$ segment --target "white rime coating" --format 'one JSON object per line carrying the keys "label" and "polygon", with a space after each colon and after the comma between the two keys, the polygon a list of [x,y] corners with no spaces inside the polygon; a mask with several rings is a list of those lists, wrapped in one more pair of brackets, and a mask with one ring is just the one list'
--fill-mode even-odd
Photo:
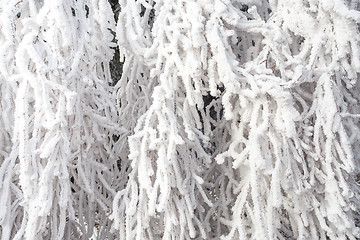
{"label": "white rime coating", "polygon": [[[121,0],[117,1],[99,0],[10,0],[0,2],[0,240],[57,240],[68,239],[173,240],[204,239],[208,240],[265,239],[322,239],[359,239],[360,173],[360,0]],[[113,74],[112,63],[120,69],[119,79]]]}
{"label": "white rime coating", "polygon": [[111,79],[108,65],[113,55],[113,36],[109,29],[115,29],[115,23],[112,17],[109,3],[104,0],[80,1],[37,1],[3,1],[0,8],[1,24],[0,37],[2,62],[0,68],[1,110],[0,193],[0,227],[1,239],[78,239],[91,237],[96,224],[101,224],[106,235],[111,237],[108,216],[116,190],[113,186],[113,172],[117,170],[113,144],[109,137],[119,133],[115,95],[109,85]]}
{"label": "white rime coating", "polygon": [[[124,239],[327,239],[355,239],[359,233],[358,226],[359,188],[354,179],[358,172],[359,134],[358,109],[359,43],[359,2],[325,1],[195,1],[173,0],[169,1],[122,1],[117,28],[118,44],[125,54],[125,63],[123,79],[127,79],[126,88],[137,89],[132,85],[135,80],[141,88],[139,96],[148,96],[133,132],[129,137],[129,160],[132,168],[126,188],[118,192],[113,205],[114,227]],[[149,85],[141,86],[145,78]],[[139,72],[133,73],[135,67]]]}

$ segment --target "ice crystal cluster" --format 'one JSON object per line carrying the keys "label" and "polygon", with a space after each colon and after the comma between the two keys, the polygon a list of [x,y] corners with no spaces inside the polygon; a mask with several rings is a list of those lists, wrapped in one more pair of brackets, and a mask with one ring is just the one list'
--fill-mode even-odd
{"label": "ice crystal cluster", "polygon": [[[114,6],[106,0],[10,0],[0,2],[0,239],[52,240],[71,239],[122,239],[126,240],[245,239],[360,239],[360,189],[357,183],[360,164],[360,0],[121,0]],[[123,65],[120,79],[112,79],[109,64],[111,60]],[[113,59],[115,49],[119,49],[120,59]]]}

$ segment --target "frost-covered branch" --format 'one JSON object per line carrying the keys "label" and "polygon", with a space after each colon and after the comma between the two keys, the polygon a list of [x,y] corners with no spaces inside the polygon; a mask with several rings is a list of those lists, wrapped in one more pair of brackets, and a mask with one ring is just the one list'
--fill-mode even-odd
{"label": "frost-covered branch", "polygon": [[[195,212],[195,216],[189,212],[190,219],[201,219],[203,226],[195,225],[196,234],[192,234],[191,225],[179,222],[180,233],[185,229],[190,233],[189,237],[237,239],[273,239],[291,237],[302,239],[329,237],[333,239],[357,236],[358,230],[354,223],[357,217],[358,199],[358,188],[355,182],[358,161],[354,156],[355,133],[358,127],[356,107],[347,105],[357,102],[353,87],[356,83],[358,71],[358,12],[338,1],[331,3],[323,1],[316,2],[252,1],[210,1],[204,2],[180,1],[130,2],[123,3],[118,25],[119,44],[133,54],[149,70],[151,82],[157,84],[152,93],[152,101],[144,115],[140,117],[134,133],[129,139],[132,170],[127,188],[118,193],[114,206],[118,215],[114,214],[115,225],[128,239],[156,237],[166,239],[175,236],[187,237],[176,232],[177,227],[168,224],[168,212],[181,219],[181,214],[172,210],[171,196],[187,196],[177,179],[185,174],[184,165],[189,160],[194,161],[191,154],[182,156],[179,166],[171,168],[173,159],[178,159],[180,153],[195,149],[196,143],[204,150],[204,159],[215,158],[219,165],[207,161],[196,175],[203,177],[195,191],[207,198],[198,198],[192,209],[205,209],[206,214]],[[148,13],[154,4],[155,18],[150,20]],[[188,127],[189,119],[195,119],[194,123]],[[160,235],[154,235],[154,229],[159,229]],[[190,115],[180,115],[186,110]],[[195,162],[200,158],[196,153]]]}
{"label": "frost-covered branch", "polygon": [[[110,186],[113,180],[112,174],[117,168],[113,148],[112,135],[118,133],[117,114],[114,97],[109,86],[110,76],[108,64],[113,54],[110,48],[113,36],[108,29],[114,29],[114,21],[108,13],[111,9],[107,1],[103,0],[85,1],[49,1],[26,1],[2,3],[2,38],[9,46],[7,56],[13,65],[9,70],[2,67],[2,89],[8,85],[13,86],[9,94],[13,94],[13,102],[4,102],[12,105],[12,113],[8,116],[15,121],[8,126],[12,139],[9,154],[5,156],[1,168],[1,179],[5,179],[0,195],[6,208],[1,208],[1,227],[2,239],[62,239],[74,236],[90,238],[93,233],[96,218],[105,227],[115,191]],[[2,116],[8,111],[4,106]],[[10,28],[14,32],[7,33]],[[2,95],[2,101],[7,95]]]}
{"label": "frost-covered branch", "polygon": [[[359,187],[356,181],[359,175],[360,133],[359,84],[360,68],[359,0],[130,0],[113,1],[101,0],[61,0],[57,1],[11,0],[0,3],[0,227],[1,239],[289,239],[359,239]],[[121,79],[111,79],[109,64],[110,60],[122,66]],[[118,46],[120,59],[112,59]]]}

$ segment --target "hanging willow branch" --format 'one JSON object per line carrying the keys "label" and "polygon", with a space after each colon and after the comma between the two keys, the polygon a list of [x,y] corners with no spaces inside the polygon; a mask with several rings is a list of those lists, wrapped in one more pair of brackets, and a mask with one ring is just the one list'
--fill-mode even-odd
{"label": "hanging willow branch", "polygon": [[[152,104],[139,120],[134,133],[129,139],[132,170],[127,188],[119,193],[114,204],[114,215],[115,225],[126,238],[168,238],[175,236],[187,238],[183,231],[191,233],[188,237],[236,239],[273,239],[290,237],[302,239],[357,237],[358,229],[355,224],[359,203],[357,198],[358,188],[354,180],[357,170],[353,152],[355,140],[348,134],[358,131],[357,119],[341,116],[352,111],[347,104],[356,101],[352,89],[356,81],[358,70],[358,33],[356,29],[359,13],[338,2],[334,5],[322,1],[309,4],[297,0],[291,4],[279,1],[264,2],[218,1],[203,3],[187,1],[155,2],[154,26],[150,30],[137,22],[147,23],[149,15],[141,14],[152,9],[153,2],[130,2],[122,3],[122,17],[118,24],[118,34],[121,38],[120,45],[133,53],[150,71],[150,79],[157,79],[158,84],[153,91]],[[172,195],[186,197],[178,178],[187,174],[186,162],[191,160],[196,162],[200,157],[187,154],[175,162],[180,165],[171,168],[174,159],[179,159],[179,148],[184,153],[193,148],[197,141],[204,150],[204,159],[215,158],[218,164],[206,164],[196,176],[203,176],[194,194],[204,192],[206,198],[198,198],[192,209],[205,209],[206,214],[194,211],[195,215],[187,213],[196,223],[198,218],[203,226],[195,225],[194,232],[188,222],[175,221],[183,215],[173,210]],[[179,115],[186,110],[196,114],[187,116],[196,120],[198,115],[200,122],[194,124],[200,131],[207,139],[188,130],[187,124],[192,121]],[[174,225],[168,225],[169,216],[175,216]],[[341,26],[346,26],[346,31],[342,33]],[[211,101],[203,103],[208,95]],[[208,144],[216,148],[209,151]]]}
{"label": "hanging willow branch", "polygon": [[[109,2],[104,0],[17,1],[0,2],[0,239],[237,239],[359,239],[359,188],[355,177],[359,175],[360,131],[359,125],[360,25],[359,1],[321,0],[220,0],[121,0],[116,7],[117,24]],[[115,47],[119,47],[120,60],[123,67],[120,79],[111,79],[109,65]]]}
{"label": "hanging willow branch", "polygon": [[2,92],[8,86],[12,86],[11,92],[0,96],[4,99],[9,95],[13,95],[13,101],[6,101],[2,106],[2,124],[8,111],[7,105],[11,105],[14,122],[8,123],[5,129],[12,137],[10,145],[6,139],[8,147],[12,150],[2,155],[1,175],[2,183],[0,196],[3,206],[0,220],[2,239],[61,239],[73,237],[90,238],[97,223],[106,229],[107,219],[115,192],[110,186],[113,176],[115,157],[113,151],[112,135],[117,133],[115,100],[107,83],[111,82],[108,64],[113,54],[110,48],[113,36],[109,30],[114,28],[114,21],[106,16],[111,9],[107,1],[65,1],[51,2],[25,1],[18,4],[2,3],[2,40],[7,45],[2,51],[13,65],[8,69],[2,64]]}

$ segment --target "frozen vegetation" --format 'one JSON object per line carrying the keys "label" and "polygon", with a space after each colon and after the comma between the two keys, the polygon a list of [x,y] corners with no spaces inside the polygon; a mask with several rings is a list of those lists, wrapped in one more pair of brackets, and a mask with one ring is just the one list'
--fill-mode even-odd
{"label": "frozen vegetation", "polygon": [[126,240],[245,239],[329,239],[360,239],[360,187],[356,184],[360,163],[360,0],[122,0],[109,2],[104,0],[2,0],[0,4],[0,240],[122,239]]}

